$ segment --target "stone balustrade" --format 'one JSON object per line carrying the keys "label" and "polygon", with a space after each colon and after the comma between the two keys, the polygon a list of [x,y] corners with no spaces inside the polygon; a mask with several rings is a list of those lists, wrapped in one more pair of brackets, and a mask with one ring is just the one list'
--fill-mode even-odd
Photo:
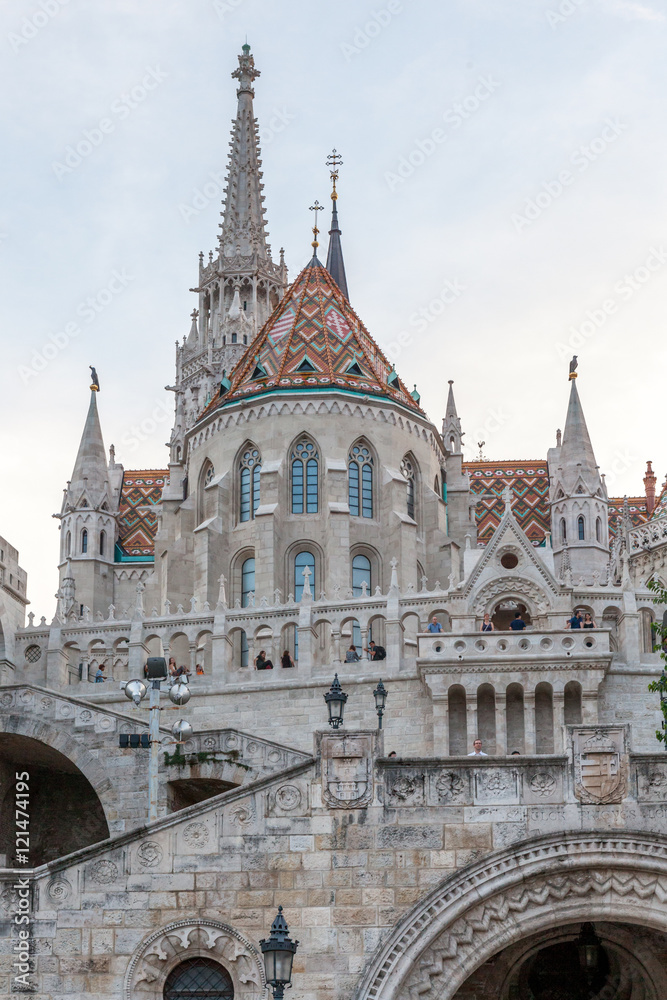
{"label": "stone balustrade", "polygon": [[419,635],[419,659],[437,663],[493,665],[495,670],[502,669],[501,664],[511,662],[543,661],[551,663],[555,656],[577,660],[584,657],[588,663],[598,661],[606,665],[610,659],[610,630],[597,628],[592,630],[506,631],[463,633],[423,633]]}
{"label": "stone balustrade", "polygon": [[633,553],[644,551],[649,551],[667,542],[667,513],[643,525],[630,529],[629,534],[629,542],[630,552]]}

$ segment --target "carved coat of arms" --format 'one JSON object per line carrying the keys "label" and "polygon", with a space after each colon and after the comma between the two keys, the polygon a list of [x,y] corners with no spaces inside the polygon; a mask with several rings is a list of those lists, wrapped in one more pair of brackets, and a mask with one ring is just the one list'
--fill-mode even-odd
{"label": "carved coat of arms", "polygon": [[371,804],[373,792],[372,750],[370,736],[356,735],[327,736],[322,739],[322,791],[325,804],[334,808],[360,808]]}
{"label": "carved coat of arms", "polygon": [[621,802],[627,792],[627,764],[624,749],[624,731],[620,729],[604,729],[592,730],[574,730],[573,739],[575,774],[575,793],[582,802],[591,803],[608,803]]}

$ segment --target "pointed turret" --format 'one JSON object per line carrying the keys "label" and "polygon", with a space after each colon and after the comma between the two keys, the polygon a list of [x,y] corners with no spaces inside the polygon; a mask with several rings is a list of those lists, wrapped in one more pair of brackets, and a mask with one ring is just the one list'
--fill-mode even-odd
{"label": "pointed turret", "polygon": [[548,451],[553,549],[557,570],[561,576],[569,563],[575,585],[582,578],[589,584],[604,577],[609,557],[608,518],[608,501],[606,489],[597,464],[576,385],[577,376],[571,367],[570,375],[571,387],[567,415],[561,443]]}
{"label": "pointed turret", "polygon": [[342,164],[342,160],[335,148],[327,158],[327,165],[332,168],[330,174],[333,188],[331,196],[332,202],[332,216],[331,227],[329,231],[329,243],[326,264],[326,268],[338,286],[343,295],[349,300],[348,290],[341,241],[341,232],[338,221],[337,204],[338,197],[336,187],[338,176],[338,167]]}
{"label": "pointed turret", "polygon": [[445,417],[443,418],[442,436],[447,450],[452,454],[459,454],[462,450],[462,438],[464,435],[461,429],[461,422],[458,416],[453,391],[453,380],[449,380],[448,384],[449,386]]}
{"label": "pointed turret", "polygon": [[65,488],[61,512],[55,516],[60,520],[61,541],[60,548],[60,591],[69,614],[76,593],[75,613],[79,616],[81,607],[86,606],[96,614],[106,612],[113,599],[113,573],[106,568],[114,562],[114,546],[118,532],[117,522],[123,466],[115,462],[113,445],[107,462],[97,405],[97,388],[91,391],[89,407],[71,479]]}

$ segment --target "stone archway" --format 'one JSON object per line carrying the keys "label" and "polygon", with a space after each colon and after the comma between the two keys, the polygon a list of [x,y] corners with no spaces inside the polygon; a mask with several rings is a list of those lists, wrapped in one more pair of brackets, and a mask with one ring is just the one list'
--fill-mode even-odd
{"label": "stone archway", "polygon": [[633,924],[667,933],[667,839],[659,835],[639,833],[622,836],[590,833],[552,834],[497,852],[449,877],[402,919],[375,954],[360,981],[353,1000],[450,1000],[478,967],[504,949],[528,937],[564,925],[588,921]]}

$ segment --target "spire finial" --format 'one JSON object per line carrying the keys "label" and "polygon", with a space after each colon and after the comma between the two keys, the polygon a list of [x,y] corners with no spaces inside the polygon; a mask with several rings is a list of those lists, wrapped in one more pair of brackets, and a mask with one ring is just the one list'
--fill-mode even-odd
{"label": "spire finial", "polygon": [[317,199],[314,204],[310,206],[310,210],[315,212],[315,222],[312,230],[313,232],[314,238],[311,245],[312,245],[314,252],[313,256],[317,257],[317,250],[319,243],[317,238],[319,234],[319,230],[317,226],[317,213],[323,209],[323,207]]}
{"label": "spire finial", "polygon": [[578,356],[574,355],[569,365],[569,380],[571,381],[577,378],[576,370],[578,366]]}
{"label": "spire finial", "polygon": [[337,199],[336,182],[340,173],[338,169],[343,163],[342,158],[335,148],[333,148],[332,153],[327,156],[326,164],[330,169],[330,176],[332,183],[332,190],[331,199],[336,202]]}
{"label": "spire finial", "polygon": [[99,379],[95,367],[89,366],[91,374],[91,382],[90,389],[95,392],[100,391]]}

